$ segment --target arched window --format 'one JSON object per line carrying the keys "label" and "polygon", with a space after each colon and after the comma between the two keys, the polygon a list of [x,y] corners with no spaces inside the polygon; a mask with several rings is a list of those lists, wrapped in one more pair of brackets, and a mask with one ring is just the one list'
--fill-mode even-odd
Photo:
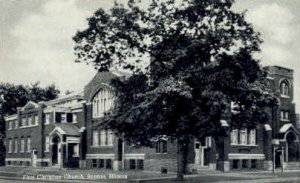
{"label": "arched window", "polygon": [[280,91],[281,95],[285,96],[289,96],[289,82],[286,80],[285,80],[281,82],[280,85]]}
{"label": "arched window", "polygon": [[103,117],[104,113],[110,110],[113,106],[113,95],[112,91],[107,88],[102,88],[104,89],[99,90],[97,94],[96,93],[93,99],[92,98],[93,110],[93,117]]}

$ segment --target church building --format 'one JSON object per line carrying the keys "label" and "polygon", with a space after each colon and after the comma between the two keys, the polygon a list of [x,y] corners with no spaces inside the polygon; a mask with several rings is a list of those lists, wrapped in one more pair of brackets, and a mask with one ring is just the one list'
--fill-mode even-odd
{"label": "church building", "polygon": [[[85,87],[83,93],[67,95],[51,101],[35,103],[30,101],[23,107],[18,109],[16,114],[6,117],[6,166],[13,166],[51,167],[64,168],[88,168],[120,170],[143,170],[169,172],[176,171],[177,167],[177,151],[176,144],[169,142],[167,138],[156,139],[153,148],[138,147],[127,143],[122,139],[115,136],[113,131],[101,129],[97,125],[102,120],[104,113],[113,107],[115,100],[112,88],[109,84],[112,78],[123,77],[107,72],[99,72],[94,77]],[[199,141],[192,141],[189,149],[187,163],[187,169],[190,173],[205,170],[220,170],[224,171],[248,169],[262,169],[271,170],[275,165],[275,168],[300,169],[299,122],[299,117],[295,112],[294,95],[293,70],[276,66],[264,67],[268,74],[269,87],[280,97],[280,106],[269,110],[272,117],[266,124],[259,124],[256,129],[237,129],[230,125],[230,118],[219,121],[228,135],[222,139],[222,145],[217,148],[212,137],[207,137]]]}

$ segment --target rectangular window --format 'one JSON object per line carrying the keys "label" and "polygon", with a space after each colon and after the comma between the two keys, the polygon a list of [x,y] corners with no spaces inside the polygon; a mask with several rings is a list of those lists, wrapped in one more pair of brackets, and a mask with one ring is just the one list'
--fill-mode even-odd
{"label": "rectangular window", "polygon": [[231,132],[231,144],[238,144],[238,130],[237,129],[233,129]]}
{"label": "rectangular window", "polygon": [[134,159],[130,159],[129,162],[129,169],[131,170],[135,170],[136,168],[136,160]]}
{"label": "rectangular window", "polygon": [[68,114],[64,113],[62,114],[61,115],[61,122],[66,123],[67,121],[67,115]]}
{"label": "rectangular window", "polygon": [[104,168],[104,159],[99,159],[99,168]]}
{"label": "rectangular window", "polygon": [[257,160],[253,159],[252,161],[251,159],[251,168],[256,168]]}
{"label": "rectangular window", "polygon": [[256,129],[251,129],[249,133],[249,144],[252,145],[256,145]]}
{"label": "rectangular window", "polygon": [[103,146],[107,145],[107,141],[105,140],[107,140],[106,135],[106,131],[105,130],[101,130],[100,133],[100,145]]}
{"label": "rectangular window", "polygon": [[45,125],[49,124],[50,122],[50,115],[51,114],[47,113],[45,115]]}
{"label": "rectangular window", "polygon": [[231,162],[234,163],[232,165],[232,169],[238,169],[239,164],[239,160],[235,159]]}
{"label": "rectangular window", "polygon": [[45,152],[49,152],[50,140],[49,136],[46,136],[45,139]]}
{"label": "rectangular window", "polygon": [[99,146],[99,134],[98,130],[94,130],[93,133],[93,140],[92,143],[93,141],[93,146]]}
{"label": "rectangular window", "polygon": [[27,139],[27,152],[31,152],[31,138],[29,136]]}
{"label": "rectangular window", "polygon": [[77,123],[77,114],[73,113],[73,123]]}
{"label": "rectangular window", "polygon": [[18,127],[18,120],[15,120],[15,129],[19,128]]}
{"label": "rectangular window", "polygon": [[139,170],[143,170],[144,168],[144,160],[140,159],[138,160],[137,161],[137,167]]}
{"label": "rectangular window", "polygon": [[8,130],[11,130],[12,128],[12,121],[8,121]]}
{"label": "rectangular window", "polygon": [[241,130],[240,131],[240,144],[242,145],[246,145],[247,143],[247,129],[243,129]]}
{"label": "rectangular window", "polygon": [[113,146],[113,132],[110,130],[108,130],[107,133],[108,135],[107,140],[108,138],[107,145],[109,146]]}
{"label": "rectangular window", "polygon": [[25,150],[25,142],[24,138],[21,138],[21,148],[20,152],[22,152],[22,154]]}
{"label": "rectangular window", "polygon": [[97,160],[96,159],[92,159],[92,168],[97,168]]}
{"label": "rectangular window", "polygon": [[38,115],[34,115],[34,124],[37,125],[38,125]]}
{"label": "rectangular window", "polygon": [[110,159],[106,159],[106,169],[111,169],[112,167],[112,160]]}
{"label": "rectangular window", "polygon": [[15,142],[14,146],[15,145],[14,149],[14,153],[17,153],[18,151],[18,139],[16,137],[14,142]]}
{"label": "rectangular window", "polygon": [[9,139],[8,144],[9,144],[8,147],[8,153],[12,153],[12,139]]}
{"label": "rectangular window", "polygon": [[167,153],[167,141],[165,140],[159,140],[156,144],[156,153]]}
{"label": "rectangular window", "polygon": [[22,124],[21,122],[23,128],[24,127],[26,126],[26,118],[24,117],[22,119]]}
{"label": "rectangular window", "polygon": [[248,160],[247,159],[243,159],[242,162],[242,168],[248,168]]}

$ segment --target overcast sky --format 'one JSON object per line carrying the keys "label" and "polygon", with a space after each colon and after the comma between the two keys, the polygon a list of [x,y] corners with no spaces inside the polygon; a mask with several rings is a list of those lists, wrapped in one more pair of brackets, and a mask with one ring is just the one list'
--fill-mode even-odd
{"label": "overcast sky", "polygon": [[[86,83],[92,78],[95,73],[94,67],[74,63],[73,44],[72,37],[78,29],[82,29],[86,27],[86,18],[92,15],[93,12],[99,8],[108,8],[112,6],[113,0],[4,0],[0,0],[0,82],[6,82],[28,84],[40,81],[42,86],[48,85],[54,83],[61,91],[70,90],[81,91]],[[300,71],[299,63],[300,45],[300,0],[237,0],[234,9],[238,11],[248,10],[247,19],[253,23],[257,31],[261,32],[264,42],[262,45],[262,52],[259,56],[263,65],[277,65],[287,67],[294,69],[295,99],[296,104],[300,105]],[[300,112],[300,106],[297,111]]]}

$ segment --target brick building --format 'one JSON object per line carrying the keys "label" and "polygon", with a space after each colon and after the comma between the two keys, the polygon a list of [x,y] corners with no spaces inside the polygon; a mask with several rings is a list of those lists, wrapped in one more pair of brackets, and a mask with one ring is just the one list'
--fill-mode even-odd
{"label": "brick building", "polygon": [[[176,145],[163,138],[156,141],[154,148],[137,147],[126,143],[114,135],[112,131],[101,129],[96,125],[100,122],[105,112],[114,106],[114,95],[109,85],[111,78],[121,77],[111,73],[97,73],[93,79],[85,86],[83,95],[70,95],[47,102],[34,103],[30,101],[14,115],[6,117],[7,132],[6,139],[7,153],[6,164],[9,165],[69,167],[92,168],[98,168],[118,170],[126,169],[131,170],[176,171],[177,165]],[[299,123],[295,110],[295,105],[293,101],[293,71],[282,67],[274,66],[265,68],[269,74],[270,88],[280,96],[280,106],[270,110],[272,117],[267,124],[257,125],[257,129],[236,129],[230,125],[230,119],[225,119],[220,121],[229,136],[222,138],[222,143],[216,148],[214,141],[210,136],[198,141],[191,141],[187,162],[189,171],[199,171],[205,169],[218,169],[226,171],[233,169],[272,169],[273,161],[276,167],[292,168],[300,167],[299,162],[300,153],[299,148],[299,131],[297,127]]]}

